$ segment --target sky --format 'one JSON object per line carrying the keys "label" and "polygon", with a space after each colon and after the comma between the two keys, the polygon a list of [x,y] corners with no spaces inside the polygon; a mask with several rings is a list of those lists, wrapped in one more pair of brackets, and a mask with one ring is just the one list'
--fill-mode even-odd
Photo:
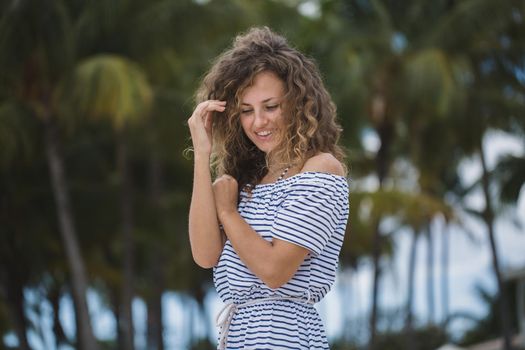
{"label": "sky", "polygon": [[[465,220],[471,234],[467,235],[461,230],[452,227],[449,234],[450,250],[449,270],[450,274],[449,284],[450,288],[449,307],[450,312],[467,312],[481,318],[486,311],[482,302],[476,296],[475,288],[479,285],[494,293],[496,288],[487,233],[484,226],[474,220]],[[347,318],[352,320],[352,328],[348,334],[352,338],[366,333],[366,324],[371,301],[372,273],[371,265],[365,263],[357,273],[351,271],[341,272],[332,291],[316,306],[325,324],[329,339],[340,337],[346,330],[341,328]],[[196,311],[195,302],[176,293],[166,293],[164,300],[167,349],[184,349],[188,333],[192,330],[198,334],[204,334],[206,329],[201,317],[190,315],[190,310]],[[381,287],[380,307],[390,309],[404,307],[406,293],[408,257],[411,239],[409,234],[401,232],[396,239],[396,253],[393,261],[388,261]],[[510,214],[514,213],[524,225],[525,197],[523,188],[517,207],[498,218],[496,225],[496,240],[503,270],[525,267],[525,233],[510,223]],[[29,340],[34,349],[53,349],[54,340],[51,330],[52,310],[48,302],[40,303],[39,290],[25,291],[29,306],[27,315],[40,325],[42,338],[30,333]],[[492,168],[500,154],[522,154],[524,141],[500,132],[491,132],[484,138],[488,167]],[[415,311],[417,319],[426,320],[428,316],[426,297],[426,241],[419,240],[416,268],[415,295]],[[90,292],[88,298],[90,309],[94,317],[94,331],[98,338],[107,339],[115,337],[115,322],[111,313],[102,307],[102,303],[95,292]],[[435,294],[437,319],[441,320],[440,257],[440,234],[443,230],[443,224],[437,221],[434,225],[435,259]],[[145,304],[137,298],[132,305],[137,333],[136,340],[138,348],[145,348]],[[461,173],[467,184],[473,182],[482,173],[478,159],[472,158],[461,163]],[[213,290],[205,300],[209,314],[205,316],[209,329],[215,330],[215,315],[223,305]],[[73,307],[70,298],[63,298],[61,320],[67,334],[74,334]],[[473,324],[458,319],[450,325],[454,336],[458,336]],[[472,207],[481,208],[484,199],[480,192],[475,192],[465,199]],[[377,147],[377,141],[371,133],[364,138],[369,148]],[[3,339],[9,345],[16,345],[16,337],[9,335]],[[42,317],[30,310],[34,307],[40,309]],[[189,310],[186,305],[194,305]]]}

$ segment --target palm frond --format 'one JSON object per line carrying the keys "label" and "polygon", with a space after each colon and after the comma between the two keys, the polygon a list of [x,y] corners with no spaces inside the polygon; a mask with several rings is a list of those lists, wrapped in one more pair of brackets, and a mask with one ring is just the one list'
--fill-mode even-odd
{"label": "palm frond", "polygon": [[[144,73],[138,65],[126,58],[116,55],[99,55],[89,58],[79,64],[75,71],[74,77],[72,81],[71,101],[76,105],[81,114],[97,119],[106,119],[111,121],[116,128],[120,128],[129,123],[135,123],[148,114],[153,98],[153,91]],[[62,95],[70,92],[62,91]]]}
{"label": "palm frond", "polygon": [[521,190],[525,182],[525,156],[503,155],[499,160],[493,174],[500,184],[500,194],[502,201],[510,203],[517,203]]}

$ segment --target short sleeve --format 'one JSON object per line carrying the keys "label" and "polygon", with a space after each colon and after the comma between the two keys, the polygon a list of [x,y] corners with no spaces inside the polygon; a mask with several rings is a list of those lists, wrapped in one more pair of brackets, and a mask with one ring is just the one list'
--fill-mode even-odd
{"label": "short sleeve", "polygon": [[324,174],[325,177],[318,178],[314,177],[301,179],[291,184],[285,199],[277,210],[275,219],[272,229],[272,237],[298,245],[307,249],[316,256],[320,254],[331,237],[341,223],[346,223],[348,212],[348,186],[344,178]]}

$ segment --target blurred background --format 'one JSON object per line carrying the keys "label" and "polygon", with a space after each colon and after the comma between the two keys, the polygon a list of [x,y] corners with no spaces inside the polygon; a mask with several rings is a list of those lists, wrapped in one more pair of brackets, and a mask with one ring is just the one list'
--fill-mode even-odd
{"label": "blurred background", "polygon": [[215,57],[228,47],[236,34],[264,24],[285,35],[294,46],[316,59],[335,102],[344,131],[341,143],[348,149],[351,212],[336,285],[318,307],[333,349],[525,349],[525,204],[523,185],[525,178],[525,1],[519,0],[243,0],[0,0],[0,349],[214,349],[216,341],[215,314],[222,306],[211,283],[211,271],[201,269],[192,261],[187,235],[187,216],[192,184],[192,154],[183,151],[191,144],[186,123],[194,107],[193,93]]}

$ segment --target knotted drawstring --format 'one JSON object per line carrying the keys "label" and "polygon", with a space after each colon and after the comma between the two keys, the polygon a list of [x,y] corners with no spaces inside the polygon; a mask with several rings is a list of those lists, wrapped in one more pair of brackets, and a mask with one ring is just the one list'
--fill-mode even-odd
{"label": "knotted drawstring", "polygon": [[307,304],[313,305],[314,303],[311,297],[310,290],[306,290],[306,299],[299,297],[286,297],[282,296],[270,297],[253,300],[240,304],[236,304],[232,302],[225,305],[219,312],[216,317],[216,326],[220,327],[220,336],[219,341],[218,350],[222,350],[226,349],[227,339],[228,334],[231,323],[234,316],[238,309],[246,307],[252,305],[264,302],[271,301],[283,300]]}
{"label": "knotted drawstring", "polygon": [[[221,309],[217,315],[216,320],[216,326],[220,327],[220,335],[218,349],[222,350],[226,348],[227,336],[231,322],[236,311],[237,311],[238,307],[235,303],[228,303]],[[224,316],[221,318],[222,314]],[[245,304],[240,304],[243,305]]]}

